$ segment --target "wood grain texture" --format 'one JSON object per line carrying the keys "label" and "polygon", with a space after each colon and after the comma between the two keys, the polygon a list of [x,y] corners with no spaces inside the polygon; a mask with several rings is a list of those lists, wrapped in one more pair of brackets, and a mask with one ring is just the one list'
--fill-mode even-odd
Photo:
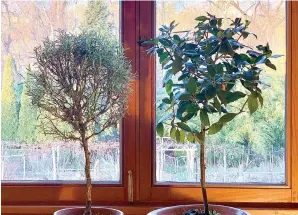
{"label": "wood grain texture", "polygon": [[291,46],[290,47],[291,56],[290,60],[291,62],[291,83],[292,91],[291,90],[292,99],[291,97],[292,105],[291,113],[292,119],[292,133],[291,137],[292,137],[291,159],[292,173],[291,177],[292,185],[292,202],[298,202],[298,74],[298,18],[298,2],[295,1],[290,2],[291,6],[291,20],[290,18],[291,27],[290,32],[291,38],[289,38]]}
{"label": "wood grain texture", "polygon": [[[0,214],[7,215],[23,214],[30,215],[48,215],[53,214],[54,211],[64,208],[69,207],[67,206],[34,206],[36,207],[30,206],[6,206],[2,207],[2,213]],[[277,209],[279,208],[274,209],[262,208],[255,209],[243,207],[241,209],[248,211],[252,215],[297,215],[298,213],[298,209],[288,208],[290,209]],[[149,212],[156,209],[161,208],[157,206],[110,206],[117,209],[123,211],[125,215],[145,215]]]}
{"label": "wood grain texture", "polygon": [[[149,57],[146,52],[149,46],[145,46],[140,48],[139,52],[140,60],[140,137],[139,141],[140,151],[140,182],[139,186],[140,192],[140,196],[139,201],[146,201],[150,200],[150,195],[153,175],[152,174],[152,157],[154,153],[153,143],[155,138],[155,133],[152,129],[155,125],[154,116],[155,108],[154,104],[155,98],[153,95],[155,95],[155,87],[154,83],[155,75],[154,77],[155,60],[154,56]],[[155,2],[145,1],[139,2],[140,10],[140,37],[143,39],[150,39],[154,37],[154,21],[155,15],[154,11],[155,7]]]}
{"label": "wood grain texture", "polygon": [[[131,87],[133,91],[130,97],[129,102],[129,111],[127,115],[123,120],[121,137],[122,141],[122,171],[123,185],[125,189],[125,195],[123,200],[128,201],[128,171],[132,170],[133,177],[133,181],[136,181],[135,173],[137,169],[138,160],[137,159],[137,150],[139,129],[138,120],[139,116],[138,115],[139,84],[138,77],[138,57],[137,52],[138,46],[136,42],[138,38],[137,31],[138,22],[138,18],[136,12],[138,3],[133,1],[122,1],[122,11],[126,11],[121,13],[122,17],[121,18],[122,28],[121,26],[122,40],[126,57],[131,61],[132,69],[136,76],[135,80],[131,83]],[[134,190],[133,195],[134,197],[136,194],[136,190]]]}

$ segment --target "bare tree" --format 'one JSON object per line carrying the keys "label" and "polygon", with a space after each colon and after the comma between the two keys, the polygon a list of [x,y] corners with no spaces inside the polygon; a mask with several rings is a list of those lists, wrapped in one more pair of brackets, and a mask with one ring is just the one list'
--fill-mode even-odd
{"label": "bare tree", "polygon": [[[86,208],[84,215],[91,215],[91,194],[90,155],[88,144],[93,137],[100,134],[108,128],[115,125],[126,114],[128,97],[130,92],[129,84],[133,76],[131,72],[130,64],[124,56],[123,50],[117,39],[100,35],[92,31],[80,33],[78,36],[60,31],[56,40],[45,39],[42,46],[35,48],[35,57],[37,62],[34,68],[29,69],[30,79],[28,83],[28,94],[31,98],[33,103],[39,107],[45,113],[43,127],[45,134],[51,135],[66,140],[79,141],[84,150],[85,158],[85,169],[87,189]],[[95,128],[95,124],[100,125],[100,128]]]}

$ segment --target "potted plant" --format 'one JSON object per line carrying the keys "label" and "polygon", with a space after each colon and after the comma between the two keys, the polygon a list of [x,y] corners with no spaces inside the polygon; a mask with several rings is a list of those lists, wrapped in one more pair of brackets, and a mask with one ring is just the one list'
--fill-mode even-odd
{"label": "potted plant", "polygon": [[[127,104],[129,95],[131,91],[129,84],[133,77],[131,70],[130,62],[125,58],[123,49],[119,41],[108,38],[93,31],[88,31],[77,34],[67,33],[63,31],[59,31],[56,40],[45,39],[42,45],[34,49],[36,63],[33,68],[28,67],[29,80],[27,84],[28,94],[32,101],[43,113],[43,130],[46,135],[50,135],[68,141],[72,141],[76,144],[80,143],[84,151],[85,159],[86,195],[86,208],[80,208],[66,209],[56,212],[55,214],[78,214],[91,215],[91,202],[92,204],[91,191],[92,187],[90,169],[90,159],[89,142],[97,135],[99,135],[108,128],[116,125],[124,116],[127,111]],[[122,214],[122,212],[113,209],[97,208],[92,207],[92,211],[96,214]]]}
{"label": "potted plant", "polygon": [[[189,142],[200,144],[200,170],[203,205],[177,206],[155,211],[151,214],[181,214],[188,209],[198,208],[204,210],[189,210],[185,214],[208,215],[220,213],[221,215],[244,214],[249,214],[229,207],[208,205],[205,176],[205,143],[206,135],[212,135],[217,133],[228,123],[239,115],[248,112],[252,114],[263,105],[261,73],[265,70],[263,65],[275,70],[275,66],[269,59],[281,56],[272,54],[269,44],[252,47],[245,45],[245,39],[251,35],[257,39],[256,34],[248,32],[249,20],[242,21],[240,17],[233,20],[228,28],[223,28],[223,19],[207,13],[207,16],[200,16],[195,19],[198,23],[193,33],[189,31],[181,37],[182,32],[174,32],[176,25],[174,21],[168,26],[162,26],[158,37],[144,42],[141,44],[153,44],[148,53],[157,54],[164,72],[164,84],[167,94],[161,106],[166,110],[164,116],[157,122],[156,131],[159,136],[163,137],[166,125],[170,128],[169,135],[178,142],[183,142],[186,136]],[[191,126],[191,121],[199,124],[200,129],[196,129]]]}

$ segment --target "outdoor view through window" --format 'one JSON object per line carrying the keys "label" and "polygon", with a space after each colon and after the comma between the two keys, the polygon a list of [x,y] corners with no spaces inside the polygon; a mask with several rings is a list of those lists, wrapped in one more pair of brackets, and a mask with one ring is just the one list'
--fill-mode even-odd
{"label": "outdoor view through window", "polygon": [[[258,34],[257,40],[253,35],[249,35],[246,41],[250,47],[269,42],[273,53],[284,55],[274,61],[277,71],[265,67],[264,79],[266,84],[262,87],[264,98],[264,106],[250,117],[246,113],[239,116],[225,127],[218,134],[207,136],[206,149],[206,180],[210,183],[234,183],[285,184],[285,108],[286,38],[286,12],[285,1],[248,1],[242,0],[234,1],[164,1],[159,0],[156,4],[156,33],[162,24],[168,26],[173,20],[179,24],[174,31],[185,31],[194,29],[197,23],[194,19],[200,16],[205,16],[207,12],[218,17],[235,19],[237,17],[251,21],[248,31]],[[178,144],[170,138],[169,129],[164,129],[169,133],[165,133],[163,139],[156,135],[156,182],[200,182],[199,158],[198,145],[190,143]],[[161,101],[166,95],[163,78],[163,72],[157,57],[156,68],[156,122],[162,117],[165,111],[160,107]],[[199,128],[198,120],[193,119],[193,128]],[[231,20],[226,20],[222,25],[226,25]],[[236,107],[240,105],[234,102]]]}
{"label": "outdoor view through window", "polygon": [[[1,161],[2,166],[1,179],[5,181],[28,180],[85,180],[84,170],[85,162],[83,150],[79,143],[64,142],[49,135],[45,135],[40,127],[43,123],[43,113],[38,111],[36,107],[32,106],[26,92],[27,68],[29,64],[33,65],[33,48],[41,44],[46,37],[54,39],[59,29],[74,33],[86,28],[100,29],[114,34],[119,37],[119,2],[111,0],[107,1],[98,1],[92,4],[87,1],[70,0],[66,1],[38,1],[29,0],[25,1],[1,1],[1,28],[2,32],[1,51],[1,72],[2,76],[1,91],[2,98],[1,103],[2,112],[1,119]],[[105,181],[120,182],[120,174],[121,170],[120,161],[120,135],[119,128],[110,128],[99,136],[94,137],[90,145],[91,157],[91,176],[94,181]]]}

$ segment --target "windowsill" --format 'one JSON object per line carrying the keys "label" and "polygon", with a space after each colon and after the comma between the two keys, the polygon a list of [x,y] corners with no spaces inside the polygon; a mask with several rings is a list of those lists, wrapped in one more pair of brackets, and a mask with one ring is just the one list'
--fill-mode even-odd
{"label": "windowsill", "polygon": [[[252,204],[240,207],[240,208],[245,210],[253,215],[298,215],[298,203],[292,204],[275,204],[269,203],[267,204],[257,204],[254,207]],[[1,205],[1,214],[5,215],[22,214],[28,214],[32,215],[43,214],[43,215],[52,214],[54,211],[71,206],[44,205],[43,206],[37,205],[24,206],[12,205]],[[121,210],[127,215],[144,215],[151,211],[155,209],[160,208],[161,203],[137,203],[133,205],[131,204],[119,204],[116,206],[110,206],[120,210]],[[236,204],[228,204],[235,207],[237,207]]]}

